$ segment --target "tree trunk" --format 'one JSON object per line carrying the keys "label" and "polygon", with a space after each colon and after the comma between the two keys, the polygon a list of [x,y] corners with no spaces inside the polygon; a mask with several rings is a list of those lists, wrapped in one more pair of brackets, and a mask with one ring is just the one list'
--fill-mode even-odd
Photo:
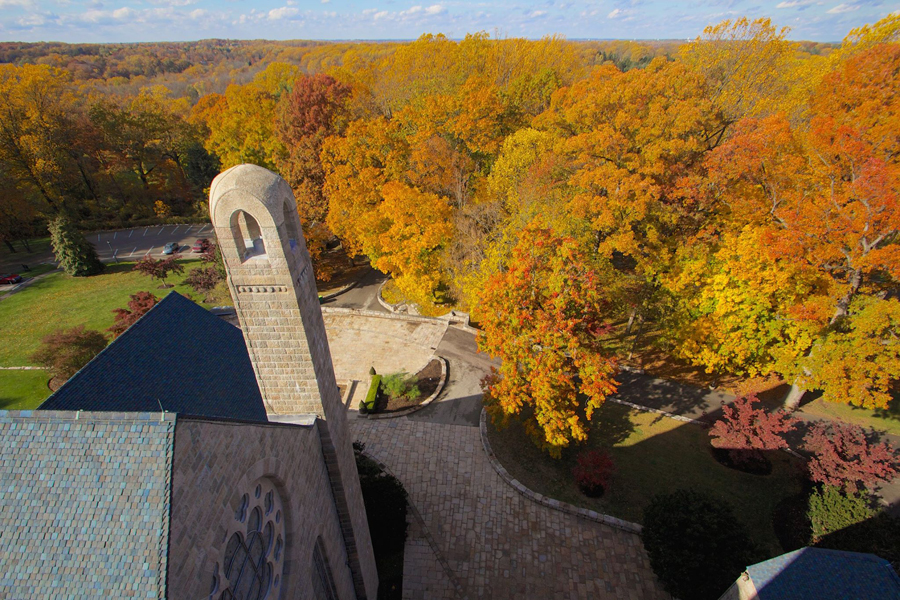
{"label": "tree trunk", "polygon": [[631,360],[634,352],[640,339],[643,330],[644,322],[643,317],[639,317],[639,321],[638,330],[635,335],[632,346],[629,352],[628,358],[625,360],[629,361]]}
{"label": "tree trunk", "polygon": [[792,412],[798,409],[801,401],[806,391],[798,385],[796,380],[791,386],[791,387],[783,402],[783,408],[788,411]]}
{"label": "tree trunk", "polygon": [[32,252],[29,242],[27,238],[22,238],[21,241],[25,248],[28,253]]}
{"label": "tree trunk", "polygon": [[629,335],[631,332],[637,312],[636,308],[631,311],[626,327],[625,335]]}
{"label": "tree trunk", "polygon": [[17,252],[10,240],[4,238],[4,242],[12,253],[16,253]]}

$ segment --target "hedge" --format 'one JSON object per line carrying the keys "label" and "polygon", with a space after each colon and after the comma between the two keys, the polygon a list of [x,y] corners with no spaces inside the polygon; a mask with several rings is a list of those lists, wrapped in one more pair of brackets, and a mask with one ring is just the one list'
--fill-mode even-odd
{"label": "hedge", "polygon": [[372,378],[365,402],[367,408],[370,412],[374,411],[377,395],[380,387],[382,376],[375,374]]}

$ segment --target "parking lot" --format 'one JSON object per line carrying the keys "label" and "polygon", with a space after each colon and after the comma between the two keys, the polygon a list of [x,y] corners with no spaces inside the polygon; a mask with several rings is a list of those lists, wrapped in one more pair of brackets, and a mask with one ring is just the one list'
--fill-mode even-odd
{"label": "parking lot", "polygon": [[196,240],[205,237],[215,239],[211,224],[202,225],[170,225],[136,228],[88,234],[87,238],[96,248],[101,260],[137,261],[145,256],[162,257],[165,244],[175,242],[179,244],[181,253],[190,253],[190,248]]}

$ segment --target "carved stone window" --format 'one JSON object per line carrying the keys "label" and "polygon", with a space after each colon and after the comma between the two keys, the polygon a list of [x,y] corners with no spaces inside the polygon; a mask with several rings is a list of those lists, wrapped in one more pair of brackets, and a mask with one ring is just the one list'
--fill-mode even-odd
{"label": "carved stone window", "polygon": [[256,482],[250,491],[242,495],[234,521],[227,535],[223,563],[217,564],[211,587],[210,598],[221,600],[260,600],[279,597],[283,574],[285,527],[282,503],[276,487],[269,480],[262,478]]}

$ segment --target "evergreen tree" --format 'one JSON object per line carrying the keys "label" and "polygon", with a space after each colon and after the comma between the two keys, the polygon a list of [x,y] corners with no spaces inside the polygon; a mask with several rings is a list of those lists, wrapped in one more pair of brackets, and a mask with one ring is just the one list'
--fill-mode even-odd
{"label": "evergreen tree", "polygon": [[66,215],[60,214],[49,223],[49,228],[53,250],[60,267],[64,269],[67,274],[74,276],[88,276],[100,273],[104,268],[94,248]]}

